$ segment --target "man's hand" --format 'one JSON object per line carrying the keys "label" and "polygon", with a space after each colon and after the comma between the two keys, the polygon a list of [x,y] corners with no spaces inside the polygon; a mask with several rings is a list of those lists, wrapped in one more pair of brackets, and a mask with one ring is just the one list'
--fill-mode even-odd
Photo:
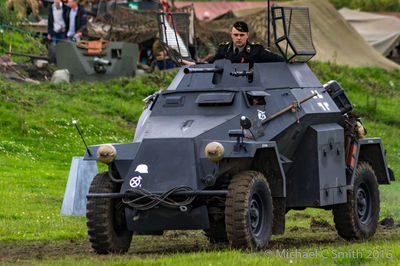
{"label": "man's hand", "polygon": [[192,66],[193,65],[197,65],[195,64],[197,63],[186,60],[182,59],[178,59],[178,62],[181,63],[185,65]]}
{"label": "man's hand", "polygon": [[52,39],[50,34],[47,35],[48,40],[51,40]]}

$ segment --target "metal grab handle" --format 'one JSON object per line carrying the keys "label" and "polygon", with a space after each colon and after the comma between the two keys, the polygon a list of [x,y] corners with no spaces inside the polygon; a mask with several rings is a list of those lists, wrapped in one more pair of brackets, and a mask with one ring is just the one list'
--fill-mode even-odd
{"label": "metal grab handle", "polygon": [[310,95],[299,101],[295,101],[290,105],[282,110],[272,115],[267,119],[263,121],[262,120],[262,125],[264,125],[270,121],[289,111],[289,110],[293,110],[291,111],[294,112],[296,111],[298,106],[303,103],[318,95],[317,93],[314,93]]}

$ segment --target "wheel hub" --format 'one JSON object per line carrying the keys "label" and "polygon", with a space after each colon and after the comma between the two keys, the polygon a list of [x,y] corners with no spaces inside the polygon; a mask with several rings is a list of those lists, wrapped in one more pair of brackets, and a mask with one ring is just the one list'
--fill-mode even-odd
{"label": "wheel hub", "polygon": [[371,209],[371,199],[367,187],[363,185],[359,185],[361,186],[357,189],[356,198],[356,202],[357,212],[360,222],[364,224],[368,222],[370,218],[371,214],[370,207]]}
{"label": "wheel hub", "polygon": [[263,207],[263,203],[258,195],[256,194],[255,196],[254,194],[250,202],[249,214],[250,218],[250,225],[252,234],[256,236],[260,234],[263,228],[263,217],[264,213]]}
{"label": "wheel hub", "polygon": [[257,201],[254,200],[254,198],[251,202],[250,213],[251,224],[252,230],[256,229],[259,222],[259,207]]}

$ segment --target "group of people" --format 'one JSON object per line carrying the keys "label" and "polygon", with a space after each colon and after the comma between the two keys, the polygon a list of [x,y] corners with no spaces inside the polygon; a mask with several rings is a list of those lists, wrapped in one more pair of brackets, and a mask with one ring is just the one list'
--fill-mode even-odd
{"label": "group of people", "polygon": [[68,0],[68,5],[64,4],[61,0],[54,0],[54,3],[49,7],[48,24],[48,39],[52,41],[54,46],[58,41],[66,39],[79,40],[82,36],[83,32],[83,28],[87,23],[87,16],[84,7],[76,0]]}
{"label": "group of people", "polygon": [[[228,59],[233,63],[248,63],[251,65],[258,62],[278,62],[285,61],[284,58],[271,52],[263,47],[259,42],[249,42],[249,29],[247,24],[243,21],[237,21],[232,26],[230,32],[231,42],[224,42],[220,44],[217,50],[208,48],[212,46],[205,40],[200,40],[199,58],[197,58],[197,62],[182,60],[181,64],[192,65],[205,62],[212,63],[216,60],[221,59]],[[54,0],[54,3],[49,6],[48,23],[48,38],[55,46],[58,41],[67,39],[79,41],[84,34],[84,27],[87,23],[87,15],[84,7],[76,0]],[[172,61],[170,65],[166,65],[166,56],[157,39],[152,50],[157,61],[160,65],[160,69],[173,67]],[[11,3],[15,6],[23,5],[25,1],[36,5],[39,0],[9,0],[9,8],[12,7]],[[38,10],[33,14],[39,18]],[[67,1],[67,4],[62,3]],[[202,52],[201,47],[204,48]]]}
{"label": "group of people", "polygon": [[[83,28],[87,23],[87,16],[84,8],[78,1],[80,0],[54,0],[54,3],[49,6],[48,23],[48,39],[52,41],[54,45],[60,40],[67,38],[70,39],[79,40],[84,32],[83,33]],[[11,10],[17,10],[19,19],[24,19],[26,16],[27,8],[30,8],[34,17],[38,22],[43,21],[39,14],[39,7],[43,4],[41,0],[8,0],[7,7]]]}

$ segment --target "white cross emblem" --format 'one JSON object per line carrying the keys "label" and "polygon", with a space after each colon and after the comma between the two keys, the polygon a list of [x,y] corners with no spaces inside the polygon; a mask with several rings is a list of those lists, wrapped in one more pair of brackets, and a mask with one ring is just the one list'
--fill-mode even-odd
{"label": "white cross emblem", "polygon": [[135,177],[131,178],[130,182],[129,183],[131,187],[141,187],[141,183],[142,177],[138,176],[139,177]]}

